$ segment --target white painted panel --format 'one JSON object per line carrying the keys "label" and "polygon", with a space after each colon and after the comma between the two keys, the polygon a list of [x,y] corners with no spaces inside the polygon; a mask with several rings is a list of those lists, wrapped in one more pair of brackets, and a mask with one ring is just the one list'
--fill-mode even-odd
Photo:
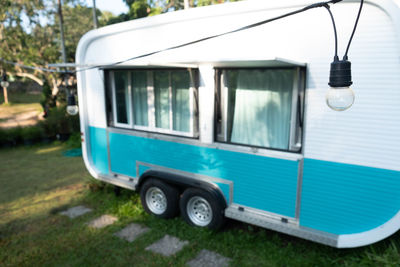
{"label": "white painted panel", "polygon": [[[396,170],[400,170],[400,65],[399,40],[390,17],[381,10],[375,7],[367,5],[364,10],[348,57],[352,63],[353,87],[356,97],[353,107],[347,111],[337,112],[330,110],[325,103],[326,85],[328,66],[318,63],[310,64],[308,70],[310,74],[308,78],[307,103],[307,121],[305,151],[305,157],[310,158]],[[338,29],[342,29],[343,25],[339,23]]]}
{"label": "white painted panel", "polygon": [[[334,44],[332,25],[327,11],[323,8],[316,9],[255,28],[156,55],[132,62],[127,62],[122,65],[158,63],[212,62],[242,60],[267,60],[273,58],[283,58],[307,63],[307,113],[304,151],[305,157],[309,158],[399,170],[400,146],[400,82],[399,19],[400,15],[398,1],[383,0],[379,1],[366,1],[355,37],[348,57],[353,65],[353,88],[356,94],[356,102],[350,110],[343,112],[336,112],[329,110],[325,103],[325,95],[328,88],[329,65],[333,58]],[[246,1],[170,13],[106,27],[90,32],[81,40],[77,52],[77,64],[101,64],[115,62],[143,54],[227,31],[282,14],[314,2],[308,1],[284,0],[286,1]],[[89,123],[94,126],[105,127],[104,102],[104,86],[96,71],[88,71],[84,90],[88,90],[87,96],[89,117]],[[359,1],[346,1],[333,5],[331,9],[335,16],[339,35],[339,54],[343,55],[359,6]],[[211,119],[210,105],[209,109],[200,107],[200,123],[206,125]],[[201,140],[208,143],[212,137],[208,127],[201,132]],[[213,71],[200,72],[204,81],[212,81]],[[207,92],[212,92],[206,84]]]}
{"label": "white painted panel", "polygon": [[212,143],[214,140],[214,83],[215,85],[214,76],[214,71],[213,66],[209,65],[203,65],[199,67],[200,82],[199,87],[199,110],[201,110],[199,121],[200,130],[199,128],[200,136],[200,141],[206,143]]}
{"label": "white painted panel", "polygon": [[339,235],[337,247],[342,248],[348,248],[368,245],[379,241],[397,232],[399,228],[400,222],[400,211],[394,217],[382,225],[376,228],[369,231],[364,232],[355,234],[351,234]]}
{"label": "white painted panel", "polygon": [[104,78],[103,71],[96,69],[92,69],[94,70],[86,71],[86,83],[85,88],[87,91],[87,102],[88,122],[89,126],[104,128],[106,127],[105,99],[104,82]]}

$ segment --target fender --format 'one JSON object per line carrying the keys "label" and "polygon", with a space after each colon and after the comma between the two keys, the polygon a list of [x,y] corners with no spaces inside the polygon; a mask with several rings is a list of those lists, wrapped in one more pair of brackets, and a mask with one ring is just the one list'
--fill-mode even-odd
{"label": "fender", "polygon": [[149,178],[156,178],[176,186],[185,188],[190,187],[198,188],[208,192],[214,196],[222,205],[224,210],[227,206],[227,202],[220,189],[215,185],[209,182],[200,180],[185,176],[175,174],[163,171],[153,170],[146,170],[139,178],[138,183],[135,190],[139,191],[144,182]]}

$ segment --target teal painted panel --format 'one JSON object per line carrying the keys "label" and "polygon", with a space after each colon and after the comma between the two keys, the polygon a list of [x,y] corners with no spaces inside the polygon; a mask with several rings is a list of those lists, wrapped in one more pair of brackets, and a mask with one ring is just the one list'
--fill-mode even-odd
{"label": "teal painted panel", "polygon": [[228,205],[229,205],[230,201],[230,188],[228,184],[220,183],[215,183],[220,189],[222,192],[225,198]]}
{"label": "teal painted panel", "polygon": [[107,174],[109,173],[108,164],[107,141],[107,136],[106,129],[103,128],[89,127],[90,141],[90,145],[92,161],[94,166],[98,171],[99,172],[103,174]]}
{"label": "teal painted panel", "polygon": [[139,165],[139,177],[136,178],[138,178],[146,171],[150,169],[150,167],[141,165]]}
{"label": "teal painted panel", "polygon": [[[229,180],[234,183],[234,193],[233,202],[238,204],[284,215],[290,217],[294,217],[296,200],[298,162],[259,156],[190,145],[113,133],[109,133],[110,143],[111,169],[115,172],[136,177],[135,162],[139,161],[188,172]],[[226,188],[220,187],[225,195]]]}
{"label": "teal painted panel", "polygon": [[300,225],[336,234],[348,234],[357,233],[373,229],[383,224],[392,218],[400,209],[400,172],[382,169],[315,160],[309,159],[305,159],[304,164],[302,198],[300,216]]}

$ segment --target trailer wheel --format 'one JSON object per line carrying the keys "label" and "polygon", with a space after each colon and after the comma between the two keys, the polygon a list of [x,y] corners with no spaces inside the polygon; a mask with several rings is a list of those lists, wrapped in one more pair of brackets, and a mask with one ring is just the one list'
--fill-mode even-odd
{"label": "trailer wheel", "polygon": [[166,219],[175,217],[178,213],[179,193],[177,189],[159,180],[155,179],[148,179],[143,185],[140,190],[140,194],[142,205],[147,212],[156,216],[157,217]]}
{"label": "trailer wheel", "polygon": [[201,227],[205,227],[216,230],[220,228],[223,224],[225,219],[223,213],[223,209],[221,204],[218,199],[208,192],[200,189],[194,188],[190,188],[185,190],[181,198],[180,202],[180,206],[181,214],[185,221],[191,225]]}

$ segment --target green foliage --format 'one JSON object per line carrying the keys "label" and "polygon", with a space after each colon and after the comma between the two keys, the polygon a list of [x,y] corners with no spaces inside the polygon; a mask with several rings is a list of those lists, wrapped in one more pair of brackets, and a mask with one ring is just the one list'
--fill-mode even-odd
{"label": "green foliage", "polygon": [[[35,66],[45,66],[50,63],[55,63],[60,61],[60,39],[59,20],[57,12],[57,5],[55,0],[21,0],[17,1],[5,0],[0,6],[0,58],[14,62]],[[67,59],[70,63],[75,61],[75,51],[79,40],[85,33],[93,28],[92,13],[92,8],[83,6],[81,0],[63,0],[64,31],[67,54]],[[18,66],[14,66],[5,64],[8,73],[18,77],[22,77],[44,81],[47,88],[50,83],[54,87],[56,82],[62,78],[59,74],[43,72],[39,70],[24,69]],[[51,92],[46,88],[45,96],[42,100],[42,104],[49,103]],[[26,15],[29,20],[29,25],[21,20]]]}
{"label": "green foliage", "polygon": [[65,106],[61,106],[50,109],[48,117],[43,121],[40,122],[40,127],[42,127],[44,131],[46,137],[51,138],[55,137],[58,134],[70,134],[75,132],[79,132],[79,116],[71,116],[67,114]]}
{"label": "green foliage", "polygon": [[54,97],[52,95],[52,90],[47,80],[44,80],[43,86],[42,87],[42,91],[40,103],[41,104],[44,111],[47,112],[50,107],[54,107],[56,105]]}
{"label": "green foliage", "polygon": [[30,126],[22,128],[21,132],[21,136],[22,140],[26,140],[33,141],[39,140],[44,136],[44,132],[43,128],[36,126]]}
{"label": "green foliage", "polygon": [[[115,17],[111,17],[107,22],[107,25],[144,17],[148,16],[152,16],[167,12],[173,11],[180,10],[184,8],[184,0],[123,0],[130,8],[128,14],[121,14]],[[216,4],[227,2],[233,2],[241,0],[189,0],[189,7],[195,7]]]}
{"label": "green foliage", "polygon": [[0,128],[0,145],[5,146],[13,146],[18,144],[21,143],[22,139],[22,128],[20,127],[17,127],[13,128],[5,128],[7,129]]}
{"label": "green foliage", "polygon": [[[93,29],[93,19],[92,8],[84,6],[79,4],[75,5],[65,5],[64,3],[63,8],[64,29],[65,39],[65,43],[67,55],[67,62],[75,62],[75,53],[77,45],[81,37],[87,32]],[[59,20],[58,16],[55,16],[55,24],[52,26],[57,37],[59,36]],[[57,47],[59,47],[57,43]],[[58,48],[58,52],[60,49]]]}
{"label": "green foliage", "polygon": [[81,136],[80,132],[74,132],[70,135],[69,139],[65,143],[67,147],[72,149],[75,148],[80,148],[81,146]]}
{"label": "green foliage", "polygon": [[66,113],[65,106],[61,106],[50,109],[49,115],[46,119],[41,121],[36,125],[34,126],[10,128],[0,128],[0,146],[14,146],[28,141],[32,142],[40,141],[41,139],[54,140],[57,135],[66,135],[64,136],[72,135],[71,139],[68,144],[71,148],[80,147],[80,133],[79,116],[71,116]]}
{"label": "green foliage", "polygon": [[129,12],[129,17],[133,19],[146,17],[148,14],[150,10],[150,7],[146,0],[136,0],[135,2],[131,4]]}

